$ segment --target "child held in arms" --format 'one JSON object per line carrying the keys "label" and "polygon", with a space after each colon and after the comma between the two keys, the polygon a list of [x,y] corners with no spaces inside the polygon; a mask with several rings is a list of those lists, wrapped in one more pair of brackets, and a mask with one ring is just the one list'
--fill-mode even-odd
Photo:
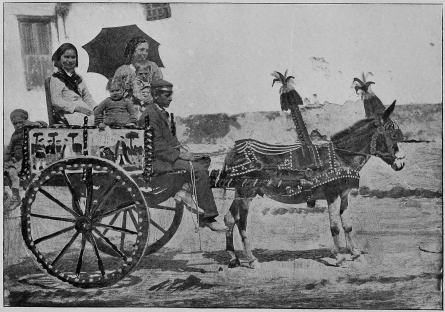
{"label": "child held in arms", "polygon": [[34,122],[28,120],[28,112],[22,109],[15,109],[9,116],[15,130],[11,137],[10,143],[9,143],[4,152],[4,167],[7,172],[11,182],[12,197],[9,204],[9,206],[4,208],[10,211],[20,206],[21,202],[20,193],[19,195],[20,182],[18,174],[22,167],[23,151],[23,146],[22,145],[24,137],[23,126],[40,126],[47,127],[46,123],[42,121]]}
{"label": "child held in arms", "polygon": [[141,107],[140,111],[144,111],[147,105],[153,104],[153,99],[151,95],[150,88],[151,83],[158,80],[162,79],[162,77],[157,70],[153,68],[152,62],[146,61],[140,61],[135,64],[135,70],[136,76],[133,82],[132,88],[133,90],[133,103]]}
{"label": "child held in arms", "polygon": [[135,101],[135,109],[137,108],[138,110],[137,115],[138,119],[142,113],[143,112],[144,112],[148,105],[153,103],[153,99],[151,95],[151,87],[149,86],[143,86],[140,91],[140,97],[139,99]]}
{"label": "child held in arms", "polygon": [[117,78],[119,79],[110,79],[107,85],[107,89],[109,92],[110,96],[101,102],[94,110],[95,121],[95,125],[99,127],[100,130],[104,130],[106,126],[135,126],[137,119],[136,114],[132,102],[128,99],[123,97],[125,88],[124,80]]}

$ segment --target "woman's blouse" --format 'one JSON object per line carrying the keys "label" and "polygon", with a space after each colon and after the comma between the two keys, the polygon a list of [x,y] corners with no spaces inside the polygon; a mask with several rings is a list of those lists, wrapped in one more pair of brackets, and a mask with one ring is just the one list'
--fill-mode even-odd
{"label": "woman's blouse", "polygon": [[51,101],[55,111],[60,111],[67,114],[71,114],[74,113],[75,108],[79,106],[85,107],[85,103],[92,111],[96,105],[86,85],[83,80],[83,78],[78,87],[80,95],[71,90],[59,79],[55,77],[51,77],[50,84]]}

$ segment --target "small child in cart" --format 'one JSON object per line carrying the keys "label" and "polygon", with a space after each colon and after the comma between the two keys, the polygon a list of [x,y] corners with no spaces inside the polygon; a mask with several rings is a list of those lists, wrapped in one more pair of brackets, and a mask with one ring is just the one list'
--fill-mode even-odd
{"label": "small child in cart", "polygon": [[150,104],[154,102],[149,89],[148,93],[144,95],[142,94],[142,90],[147,87],[150,87],[152,82],[162,79],[162,74],[161,76],[157,70],[153,70],[152,63],[148,61],[141,61],[134,64],[136,77],[133,81],[133,86],[132,84],[134,103],[139,103],[141,106]]}
{"label": "small child in cart", "polygon": [[107,85],[107,89],[111,95],[101,102],[94,110],[95,120],[95,125],[99,127],[100,130],[104,130],[106,126],[135,126],[137,121],[136,113],[131,100],[123,97],[125,89],[124,81],[118,78],[116,79],[110,79]]}
{"label": "small child in cart", "polygon": [[137,114],[139,118],[142,113],[146,108],[149,105],[153,103],[153,98],[151,94],[150,87],[152,82],[158,80],[163,77],[159,76],[156,71],[154,73],[152,67],[151,62],[145,61],[134,63],[136,76],[133,82],[132,88],[133,92],[133,103],[138,110]]}
{"label": "small child in cart", "polygon": [[45,122],[41,121],[33,122],[28,120],[28,111],[21,109],[15,109],[9,116],[15,130],[11,137],[10,143],[9,143],[4,152],[4,168],[8,175],[11,183],[12,196],[9,203],[9,206],[4,208],[8,211],[11,211],[21,205],[20,189],[20,181],[18,175],[21,169],[23,156],[22,145],[24,137],[23,131],[23,127],[28,125],[41,126],[48,126]]}
{"label": "small child in cart", "polygon": [[140,99],[136,102],[134,106],[137,111],[137,115],[138,119],[140,117],[142,113],[147,107],[149,105],[152,103],[153,99],[151,95],[151,90],[150,86],[144,86],[140,89],[139,93],[140,95]]}

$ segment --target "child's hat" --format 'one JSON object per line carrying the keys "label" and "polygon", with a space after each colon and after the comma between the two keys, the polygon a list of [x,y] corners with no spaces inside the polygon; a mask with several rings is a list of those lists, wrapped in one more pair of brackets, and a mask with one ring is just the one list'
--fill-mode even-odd
{"label": "child's hat", "polygon": [[23,119],[28,119],[28,112],[26,110],[20,109],[16,109],[11,112],[10,116],[11,122],[14,119],[18,118]]}

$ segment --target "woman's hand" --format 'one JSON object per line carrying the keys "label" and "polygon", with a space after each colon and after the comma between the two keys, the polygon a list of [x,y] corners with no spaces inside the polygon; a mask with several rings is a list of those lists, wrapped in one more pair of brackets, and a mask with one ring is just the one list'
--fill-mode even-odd
{"label": "woman's hand", "polygon": [[77,106],[74,110],[74,112],[76,112],[84,114],[88,116],[89,116],[93,114],[93,111],[92,110],[81,106]]}

